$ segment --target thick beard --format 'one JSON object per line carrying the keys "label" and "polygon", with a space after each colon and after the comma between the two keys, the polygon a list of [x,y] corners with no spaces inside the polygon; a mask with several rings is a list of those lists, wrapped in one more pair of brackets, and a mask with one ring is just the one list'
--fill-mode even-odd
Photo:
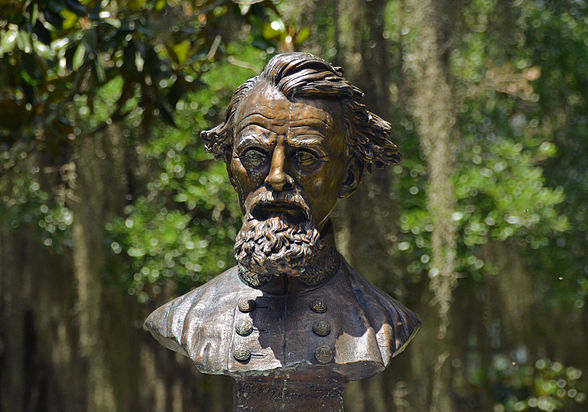
{"label": "thick beard", "polygon": [[306,219],[300,222],[289,222],[287,216],[279,214],[260,221],[248,212],[244,218],[243,226],[237,236],[235,247],[235,257],[239,264],[252,273],[263,275],[283,275],[295,277],[299,277],[306,267],[310,266],[318,253],[324,246],[320,240],[320,233],[310,220]]}

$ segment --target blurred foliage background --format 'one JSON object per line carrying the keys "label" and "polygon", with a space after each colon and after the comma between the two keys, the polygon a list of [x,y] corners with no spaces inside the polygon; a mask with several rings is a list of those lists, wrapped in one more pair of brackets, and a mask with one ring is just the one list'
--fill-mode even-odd
{"label": "blurred foliage background", "polygon": [[333,217],[340,251],[360,273],[420,314],[424,330],[383,375],[348,385],[345,396],[346,411],[578,411],[587,409],[588,333],[588,263],[585,259],[588,227],[588,3],[584,0],[379,0],[301,1],[159,0],[0,0],[0,411],[222,411],[231,409],[231,380],[198,375],[186,360],[162,348],[140,328],[149,311],[234,265],[231,247],[242,218],[223,165],[204,152],[198,133],[219,123],[232,93],[239,84],[258,73],[274,54],[285,51],[309,51],[344,67],[346,76],[365,91],[368,107],[394,124],[393,135],[405,158],[399,165],[367,175],[357,194],[338,205]]}

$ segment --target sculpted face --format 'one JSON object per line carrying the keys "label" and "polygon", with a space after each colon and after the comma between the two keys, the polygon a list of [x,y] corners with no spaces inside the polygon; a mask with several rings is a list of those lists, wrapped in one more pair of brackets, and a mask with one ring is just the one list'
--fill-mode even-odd
{"label": "sculpted face", "polygon": [[344,197],[352,191],[357,183],[359,174],[349,158],[344,136],[342,111],[339,102],[319,99],[295,99],[291,101],[275,88],[261,81],[249,93],[240,104],[235,116],[233,149],[227,165],[231,182],[237,191],[244,214],[243,226],[237,237],[235,247],[237,261],[251,272],[259,274],[298,276],[309,276],[309,269],[329,247],[320,237],[329,215],[338,197]]}
{"label": "sculpted face", "polygon": [[[296,193],[306,201],[309,217],[316,228],[322,230],[337,198],[346,194],[346,189],[341,187],[346,174],[348,156],[342,123],[342,111],[338,102],[318,99],[297,99],[292,102],[272,86],[260,81],[241,103],[236,114],[232,156],[228,165],[231,180],[237,191],[244,212],[251,206],[251,200],[265,192],[272,192],[278,197]],[[280,201],[259,210],[259,214],[271,214],[281,209],[294,220],[304,214],[300,207]]]}

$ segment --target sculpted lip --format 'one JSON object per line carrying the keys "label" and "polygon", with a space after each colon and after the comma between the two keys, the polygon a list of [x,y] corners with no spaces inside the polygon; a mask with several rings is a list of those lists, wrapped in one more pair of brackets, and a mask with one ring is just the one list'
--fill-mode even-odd
{"label": "sculpted lip", "polygon": [[261,201],[254,205],[251,211],[252,215],[258,220],[266,220],[267,218],[279,215],[284,215],[288,218],[296,222],[299,222],[311,219],[306,208],[294,202],[280,201]]}

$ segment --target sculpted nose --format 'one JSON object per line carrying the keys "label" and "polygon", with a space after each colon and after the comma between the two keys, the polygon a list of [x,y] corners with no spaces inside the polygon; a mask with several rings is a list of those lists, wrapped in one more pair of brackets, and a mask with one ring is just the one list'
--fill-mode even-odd
{"label": "sculpted nose", "polygon": [[294,182],[291,176],[284,171],[286,159],[284,148],[279,146],[274,149],[274,152],[272,158],[270,171],[265,180],[265,184],[268,189],[272,189],[278,191],[288,190],[293,188]]}

